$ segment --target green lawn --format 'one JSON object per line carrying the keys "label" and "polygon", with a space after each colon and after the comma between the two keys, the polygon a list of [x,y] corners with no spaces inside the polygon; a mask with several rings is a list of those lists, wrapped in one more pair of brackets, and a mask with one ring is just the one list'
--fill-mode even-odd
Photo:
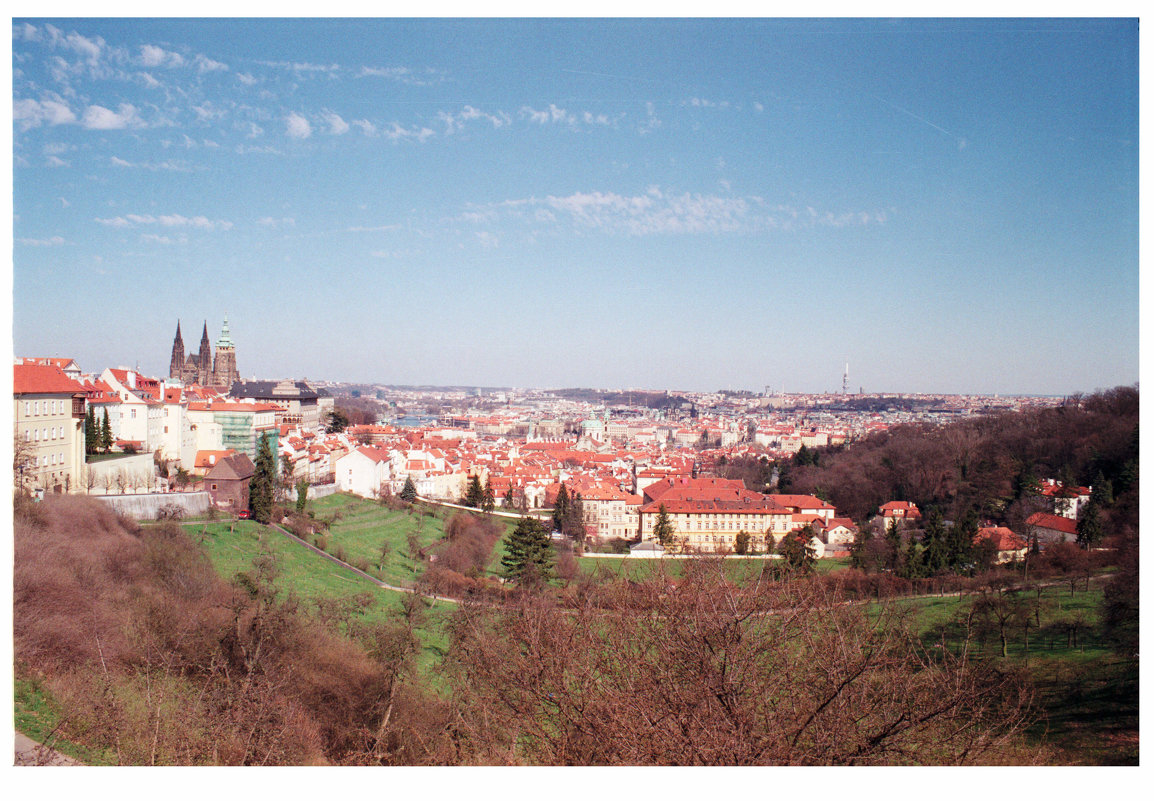
{"label": "green lawn", "polygon": [[[654,559],[634,558],[609,558],[583,557],[577,560],[579,567],[584,573],[601,580],[613,580],[621,578],[637,581],[641,581],[656,575],[666,575],[674,579],[682,577],[688,560],[675,558]],[[727,580],[743,587],[747,582],[756,580],[766,565],[771,564],[766,559],[727,558],[721,561]]]}
{"label": "green lawn", "polygon": [[[324,602],[343,605],[348,611],[350,619],[367,623],[382,622],[395,617],[401,609],[403,593],[384,589],[323,557],[280,533],[252,521],[227,521],[186,525],[185,531],[205,549],[219,575],[229,581],[240,572],[250,570],[255,557],[267,552],[275,555],[280,572],[277,585],[286,595],[290,592],[308,603]],[[435,663],[447,646],[442,623],[454,606],[446,602],[432,602],[420,635],[424,648],[418,663],[422,670]]]}
{"label": "green lawn", "polygon": [[[1092,765],[1133,765],[1138,763],[1138,681],[1136,664],[1119,658],[1099,636],[1102,583],[1092,581],[1087,591],[1080,586],[1072,595],[1067,584],[1044,588],[1040,597],[1031,592],[1028,597],[1041,602],[1034,622],[1043,628],[1031,630],[1028,651],[1021,623],[1008,629],[1007,658],[1001,659],[998,634],[991,632],[973,642],[971,654],[1003,668],[1022,668],[1029,674],[1036,692],[1035,705],[1038,716],[1028,735],[1055,748],[1062,763]],[[950,625],[968,610],[973,598],[951,596],[896,600],[889,602],[909,614],[910,629],[919,632],[928,646],[937,644],[945,631],[947,646],[956,651],[961,645],[960,628]],[[1061,625],[1050,627],[1070,619],[1080,619],[1086,628],[1078,632],[1076,645]]]}
{"label": "green lawn", "polygon": [[37,742],[45,745],[86,765],[112,765],[115,761],[113,756],[57,737],[56,730],[61,722],[61,712],[55,700],[36,680],[16,678],[14,684],[14,715],[15,729]]}
{"label": "green lawn", "polygon": [[[393,585],[411,587],[424,567],[410,558],[408,540],[410,533],[415,534],[420,547],[426,548],[444,537],[444,523],[454,515],[468,513],[433,505],[415,504],[411,510],[392,511],[371,500],[348,495],[336,494],[309,503],[317,519],[325,520],[334,518],[327,535],[327,553],[338,554],[338,546],[350,564],[368,566],[367,572]],[[503,538],[496,546],[489,564],[490,571],[496,570],[504,553]],[[508,532],[516,525],[516,520],[493,517]],[[378,566],[381,556],[381,544],[388,542],[389,552],[382,569]]]}

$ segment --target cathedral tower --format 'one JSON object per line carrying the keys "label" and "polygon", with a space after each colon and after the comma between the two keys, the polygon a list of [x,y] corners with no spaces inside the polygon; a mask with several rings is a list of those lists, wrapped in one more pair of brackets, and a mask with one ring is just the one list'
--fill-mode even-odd
{"label": "cathedral tower", "polygon": [[171,354],[169,378],[182,379],[185,363],[184,346],[181,333],[180,323],[178,319],[178,323]]}
{"label": "cathedral tower", "polygon": [[239,378],[236,363],[235,347],[230,336],[226,311],[221,336],[216,345],[214,365],[212,373],[212,385],[230,388]]}
{"label": "cathedral tower", "polygon": [[207,331],[207,321],[205,321],[198,355],[198,370],[197,383],[203,386],[209,385],[212,377],[212,353]]}

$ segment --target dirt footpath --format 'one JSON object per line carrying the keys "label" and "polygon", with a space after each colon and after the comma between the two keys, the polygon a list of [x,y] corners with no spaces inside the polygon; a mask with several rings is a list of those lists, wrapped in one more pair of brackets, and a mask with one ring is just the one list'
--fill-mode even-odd
{"label": "dirt footpath", "polygon": [[77,766],[82,764],[32,740],[19,732],[15,732],[15,766]]}

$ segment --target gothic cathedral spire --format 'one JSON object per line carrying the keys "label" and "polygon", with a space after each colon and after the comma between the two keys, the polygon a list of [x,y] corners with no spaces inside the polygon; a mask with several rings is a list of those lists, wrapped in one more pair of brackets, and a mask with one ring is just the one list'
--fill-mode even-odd
{"label": "gothic cathedral spire", "polygon": [[181,379],[185,362],[184,348],[179,318],[171,354],[169,378]]}

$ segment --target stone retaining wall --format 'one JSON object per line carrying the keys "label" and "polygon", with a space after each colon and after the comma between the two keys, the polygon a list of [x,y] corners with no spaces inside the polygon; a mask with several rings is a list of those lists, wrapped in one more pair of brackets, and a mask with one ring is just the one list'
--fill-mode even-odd
{"label": "stone retaining wall", "polygon": [[183,509],[186,517],[198,516],[207,514],[211,505],[208,492],[188,492],[186,493],[163,493],[91,496],[111,507],[118,513],[134,519],[157,519],[157,514],[160,509],[167,506],[177,506]]}

